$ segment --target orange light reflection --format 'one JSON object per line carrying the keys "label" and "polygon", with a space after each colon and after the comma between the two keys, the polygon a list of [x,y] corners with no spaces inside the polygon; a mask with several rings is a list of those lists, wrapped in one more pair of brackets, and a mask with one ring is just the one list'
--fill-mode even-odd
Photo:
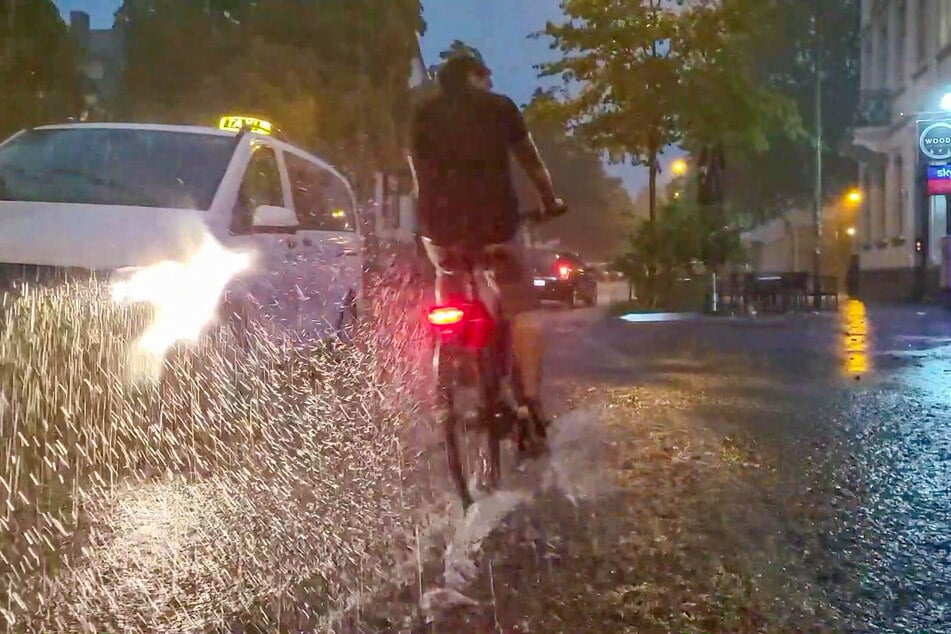
{"label": "orange light reflection", "polygon": [[860,375],[871,371],[871,360],[869,352],[869,340],[870,332],[865,305],[859,300],[851,299],[845,305],[841,313],[843,338],[842,342],[845,372],[850,375]]}

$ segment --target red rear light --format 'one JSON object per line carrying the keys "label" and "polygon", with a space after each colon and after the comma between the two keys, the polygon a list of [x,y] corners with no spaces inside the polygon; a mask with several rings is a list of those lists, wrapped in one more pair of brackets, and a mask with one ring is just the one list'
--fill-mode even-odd
{"label": "red rear light", "polygon": [[427,319],[436,334],[444,343],[462,347],[473,350],[484,348],[491,339],[495,330],[494,320],[480,303],[465,303],[461,305],[432,307],[427,314]]}
{"label": "red rear light", "polygon": [[429,323],[435,326],[450,326],[458,324],[462,322],[465,316],[464,310],[456,307],[440,307],[430,310],[428,316]]}
{"label": "red rear light", "polygon": [[573,270],[571,266],[561,263],[557,265],[556,269],[558,277],[563,280],[566,280],[570,277]]}

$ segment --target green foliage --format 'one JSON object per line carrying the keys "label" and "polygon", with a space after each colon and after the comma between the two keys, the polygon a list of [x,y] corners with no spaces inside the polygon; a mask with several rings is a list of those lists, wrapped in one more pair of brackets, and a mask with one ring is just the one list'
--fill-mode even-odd
{"label": "green foliage", "polygon": [[678,73],[683,55],[670,45],[680,31],[676,13],[654,7],[644,2],[616,2],[609,0],[568,0],[562,4],[568,21],[560,25],[549,23],[543,33],[552,39],[552,48],[560,51],[563,58],[540,66],[541,76],[560,76],[567,84],[559,93],[561,118],[573,129],[582,134],[597,147],[607,151],[612,160],[648,165],[651,149],[678,142],[682,136],[676,120],[677,104],[680,100]]}
{"label": "green foliage", "polygon": [[678,3],[674,8],[657,0],[564,0],[566,22],[559,25],[549,23],[543,33],[552,39],[552,48],[561,51],[561,59],[540,66],[542,76],[558,76],[564,80],[555,111],[565,123],[615,160],[647,165],[651,170],[650,209],[653,217],[657,154],[668,144],[681,144],[690,149],[718,141],[759,151],[765,148],[771,129],[786,134],[797,132],[797,117],[789,99],[769,86],[757,85],[751,43],[757,35],[763,0],[723,0],[719,2]]}
{"label": "green foliage", "polygon": [[740,240],[740,230],[729,223],[730,214],[724,211],[700,206],[689,196],[682,196],[665,204],[657,219],[643,221],[635,229],[630,238],[628,251],[614,262],[614,268],[622,273],[638,291],[638,296],[644,305],[652,308],[663,303],[678,278],[692,275],[701,270],[712,271],[726,264],[743,260],[744,254]]}
{"label": "green foliage", "polygon": [[52,122],[60,122],[78,113],[81,107],[80,87],[77,70],[79,58],[67,28],[51,0],[4,0],[0,5],[0,139],[23,127]]}
{"label": "green foliage", "polygon": [[419,0],[270,0],[266,3],[249,0],[218,0],[207,4],[186,0],[127,1],[116,17],[126,30],[130,44],[126,78],[128,94],[127,115],[139,119],[212,124],[222,112],[249,112],[270,118],[294,141],[323,153],[349,170],[358,182],[365,182],[375,168],[400,164],[402,132],[408,113],[410,60],[418,54],[416,35],[423,27]]}
{"label": "green foliage", "polygon": [[580,252],[590,259],[609,259],[625,249],[632,208],[630,197],[620,180],[607,174],[600,154],[576,135],[567,135],[560,123],[549,116],[548,109],[550,98],[541,94],[533,100],[526,112],[526,119],[540,153],[550,171],[557,190],[572,212],[537,228],[538,238],[545,240],[557,238],[567,247]]}
{"label": "green foliage", "polygon": [[803,128],[800,134],[788,135],[781,129],[767,129],[768,155],[741,147],[728,147],[728,190],[736,204],[752,211],[755,217],[765,218],[790,208],[812,204],[815,167],[815,102],[816,76],[814,64],[818,50],[822,65],[824,164],[824,190],[834,196],[856,183],[857,171],[855,162],[841,153],[840,148],[849,139],[859,97],[860,38],[859,33],[860,0],[839,0],[835,2],[804,2],[793,0],[749,0],[760,5],[760,26],[746,44],[752,52],[754,76],[758,86],[787,96],[793,105]]}

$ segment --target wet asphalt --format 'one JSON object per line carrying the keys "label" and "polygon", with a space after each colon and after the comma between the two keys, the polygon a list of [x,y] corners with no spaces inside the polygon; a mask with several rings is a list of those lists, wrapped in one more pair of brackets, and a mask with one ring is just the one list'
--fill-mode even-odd
{"label": "wet asphalt", "polygon": [[756,534],[763,527],[749,526],[751,549],[768,537],[792,555],[832,607],[815,625],[817,631],[889,632],[951,632],[951,311],[945,308],[908,306],[875,307],[844,300],[838,312],[732,318],[699,318],[673,322],[628,323],[596,311],[550,310],[547,321],[549,341],[546,369],[554,409],[582,385],[592,394],[615,387],[660,385],[687,376],[699,397],[686,413],[700,423],[750,448],[770,469],[761,484],[770,514],[769,536]]}

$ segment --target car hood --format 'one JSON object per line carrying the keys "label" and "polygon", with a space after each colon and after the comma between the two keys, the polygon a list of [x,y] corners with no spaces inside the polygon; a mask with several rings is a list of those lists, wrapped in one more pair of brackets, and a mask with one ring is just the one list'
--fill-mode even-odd
{"label": "car hood", "polygon": [[202,212],[191,210],[102,205],[0,201],[0,263],[82,268],[92,270],[106,270],[129,266],[148,265],[166,259],[180,259],[195,251],[207,233]]}

